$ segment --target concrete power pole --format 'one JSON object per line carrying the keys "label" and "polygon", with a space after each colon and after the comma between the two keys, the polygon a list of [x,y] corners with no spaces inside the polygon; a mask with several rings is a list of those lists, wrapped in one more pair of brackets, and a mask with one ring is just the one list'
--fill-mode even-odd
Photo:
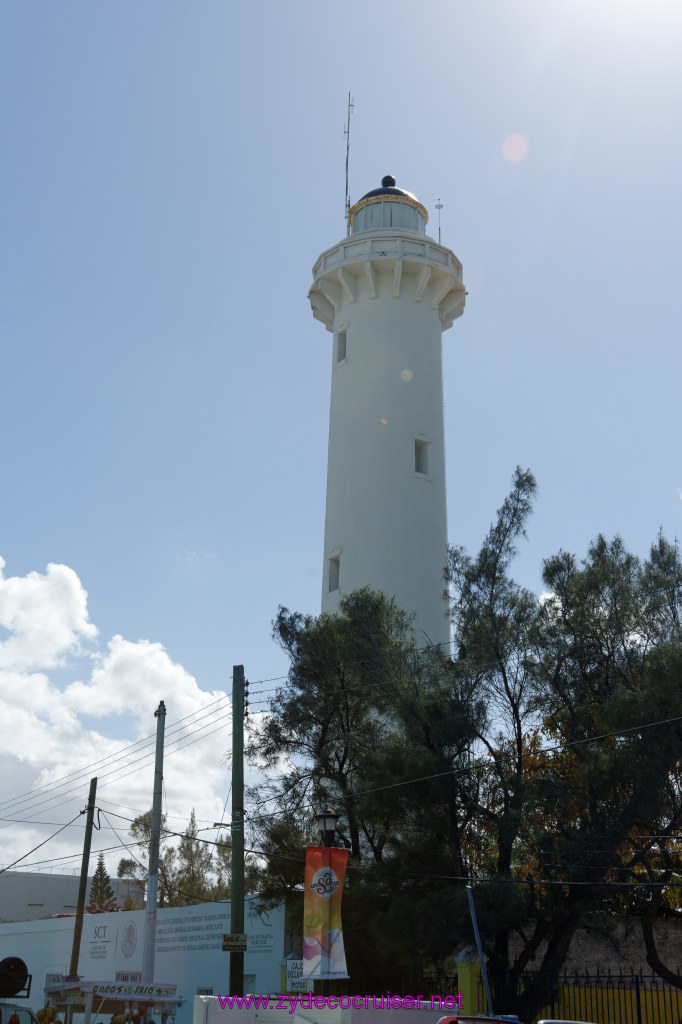
{"label": "concrete power pole", "polygon": [[322,611],[337,612],[340,597],[366,584],[385,593],[407,612],[414,612],[418,639],[448,644],[449,628],[442,575],[447,559],[446,502],[441,335],[463,311],[465,298],[461,264],[450,250],[425,234],[428,212],[413,194],[395,187],[395,178],[385,176],[380,187],[369,192],[349,209],[350,235],[323,253],[314,266],[310,300],[314,316],[333,334],[332,375],[322,599]]}
{"label": "concrete power pole", "polygon": [[153,984],[154,978],[159,859],[162,805],[163,765],[165,721],[166,709],[163,701],[160,702],[155,714],[157,721],[155,767],[148,874],[142,974],[142,982],[148,985]]}
{"label": "concrete power pole", "polygon": [[91,779],[87,811],[86,823],[76,916],[69,973],[70,978],[78,978],[78,967],[84,912],[86,902],[88,873],[97,786],[97,778]]}
{"label": "concrete power pole", "polygon": [[[243,765],[244,751],[244,694],[245,686],[244,666],[238,665],[233,667],[232,706],[232,813],[231,827],[232,847],[231,882],[231,933],[244,934],[244,769]],[[230,954],[230,995],[244,995],[244,952],[233,950]]]}

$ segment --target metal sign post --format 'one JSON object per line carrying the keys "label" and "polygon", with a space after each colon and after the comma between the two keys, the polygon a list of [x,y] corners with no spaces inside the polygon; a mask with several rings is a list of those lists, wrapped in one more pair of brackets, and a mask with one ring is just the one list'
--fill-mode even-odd
{"label": "metal sign post", "polygon": [[246,952],[247,946],[247,935],[244,933],[224,933],[222,936],[222,952]]}
{"label": "metal sign post", "polygon": [[488,1014],[492,1017],[493,1011],[492,1000],[485,965],[480,937],[475,911],[471,886],[467,884],[466,888],[470,911],[475,937],[484,986],[486,994]]}

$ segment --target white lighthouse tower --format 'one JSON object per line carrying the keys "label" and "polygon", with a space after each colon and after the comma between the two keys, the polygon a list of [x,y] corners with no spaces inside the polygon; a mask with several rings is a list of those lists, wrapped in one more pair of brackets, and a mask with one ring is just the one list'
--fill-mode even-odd
{"label": "white lighthouse tower", "polygon": [[447,551],[441,333],[463,312],[465,297],[461,265],[452,252],[425,234],[428,213],[413,194],[395,187],[395,179],[388,175],[349,210],[350,234],[320,256],[313,269],[313,283],[309,296],[314,316],[334,333],[322,598],[322,611],[337,612],[340,597],[366,584],[385,593],[407,612],[414,612],[418,640],[444,644],[450,640],[443,577]]}

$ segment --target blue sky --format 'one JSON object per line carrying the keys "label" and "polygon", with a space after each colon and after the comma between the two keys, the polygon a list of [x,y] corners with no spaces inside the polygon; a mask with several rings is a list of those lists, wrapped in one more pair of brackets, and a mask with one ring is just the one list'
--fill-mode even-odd
{"label": "blue sky", "polygon": [[[316,3],[126,2],[8,0],[0,9],[0,108],[3,136],[0,428],[3,441],[0,516],[0,686],[9,722],[0,764],[0,818],[0,865],[41,840],[82,806],[90,770],[47,815],[26,800],[1,804],[152,733],[158,699],[166,699],[169,725],[217,700],[224,717],[206,739],[167,760],[168,813],[185,822],[194,803],[204,825],[219,818],[227,795],[225,703],[233,663],[243,663],[251,681],[281,676],[288,666],[269,635],[278,604],[316,614],[320,597],[331,337],[312,317],[306,297],[317,254],[344,236],[344,125],[348,90],[354,97],[349,182],[353,201],[390,173],[428,207],[435,236],[439,197],[443,240],[462,261],[469,294],[465,314],[444,337],[449,540],[476,550],[519,464],[536,473],[540,495],[517,565],[520,580],[539,593],[542,559],[562,547],[582,555],[596,533],[618,534],[642,557],[660,529],[674,539],[682,521],[679,288],[681,220],[682,8],[672,0],[516,0]],[[128,816],[149,806],[153,776],[149,768],[109,781],[110,808]],[[45,847],[44,857],[71,854],[81,846],[81,823]],[[187,740],[201,736],[195,716],[185,722]]]}

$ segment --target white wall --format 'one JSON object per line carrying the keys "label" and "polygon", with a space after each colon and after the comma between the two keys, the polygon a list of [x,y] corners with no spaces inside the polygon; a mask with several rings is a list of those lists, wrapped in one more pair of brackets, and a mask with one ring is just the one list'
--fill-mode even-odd
{"label": "white wall", "polygon": [[[80,869],[73,875],[24,872],[3,872],[0,876],[0,921],[27,921],[50,917],[56,914],[75,913],[80,880]],[[140,887],[125,879],[111,878],[110,882],[115,897],[120,904],[126,896],[131,896],[139,902],[141,898]],[[88,877],[87,894],[89,900],[93,877]]]}
{"label": "white wall", "polygon": [[457,1013],[455,1009],[431,1009],[427,998],[425,1006],[419,1009],[370,1007],[366,1008],[310,1008],[292,1005],[289,1001],[293,995],[270,1000],[267,1009],[246,1008],[238,1009],[222,1008],[217,998],[196,998],[193,1024],[436,1024],[442,1016]]}
{"label": "white wall", "polygon": [[[229,992],[229,954],[221,951],[221,935],[230,931],[230,903],[205,903],[198,906],[158,909],[155,972],[155,981],[177,984],[178,990],[188,1001],[178,1014],[177,1024],[191,1024],[194,1000],[198,988],[213,990],[216,995]],[[141,970],[145,911],[133,911],[85,916],[78,973],[90,981],[115,981],[117,972],[136,972]],[[0,924],[0,959],[11,955],[23,958],[33,978],[30,1005],[35,1008],[41,1006],[46,973],[68,973],[75,918],[60,918],[53,920]],[[284,941],[284,908],[278,908],[259,915],[252,904],[247,903],[246,924],[248,947],[244,959],[245,976],[254,976],[252,990],[265,993],[279,991]]]}

